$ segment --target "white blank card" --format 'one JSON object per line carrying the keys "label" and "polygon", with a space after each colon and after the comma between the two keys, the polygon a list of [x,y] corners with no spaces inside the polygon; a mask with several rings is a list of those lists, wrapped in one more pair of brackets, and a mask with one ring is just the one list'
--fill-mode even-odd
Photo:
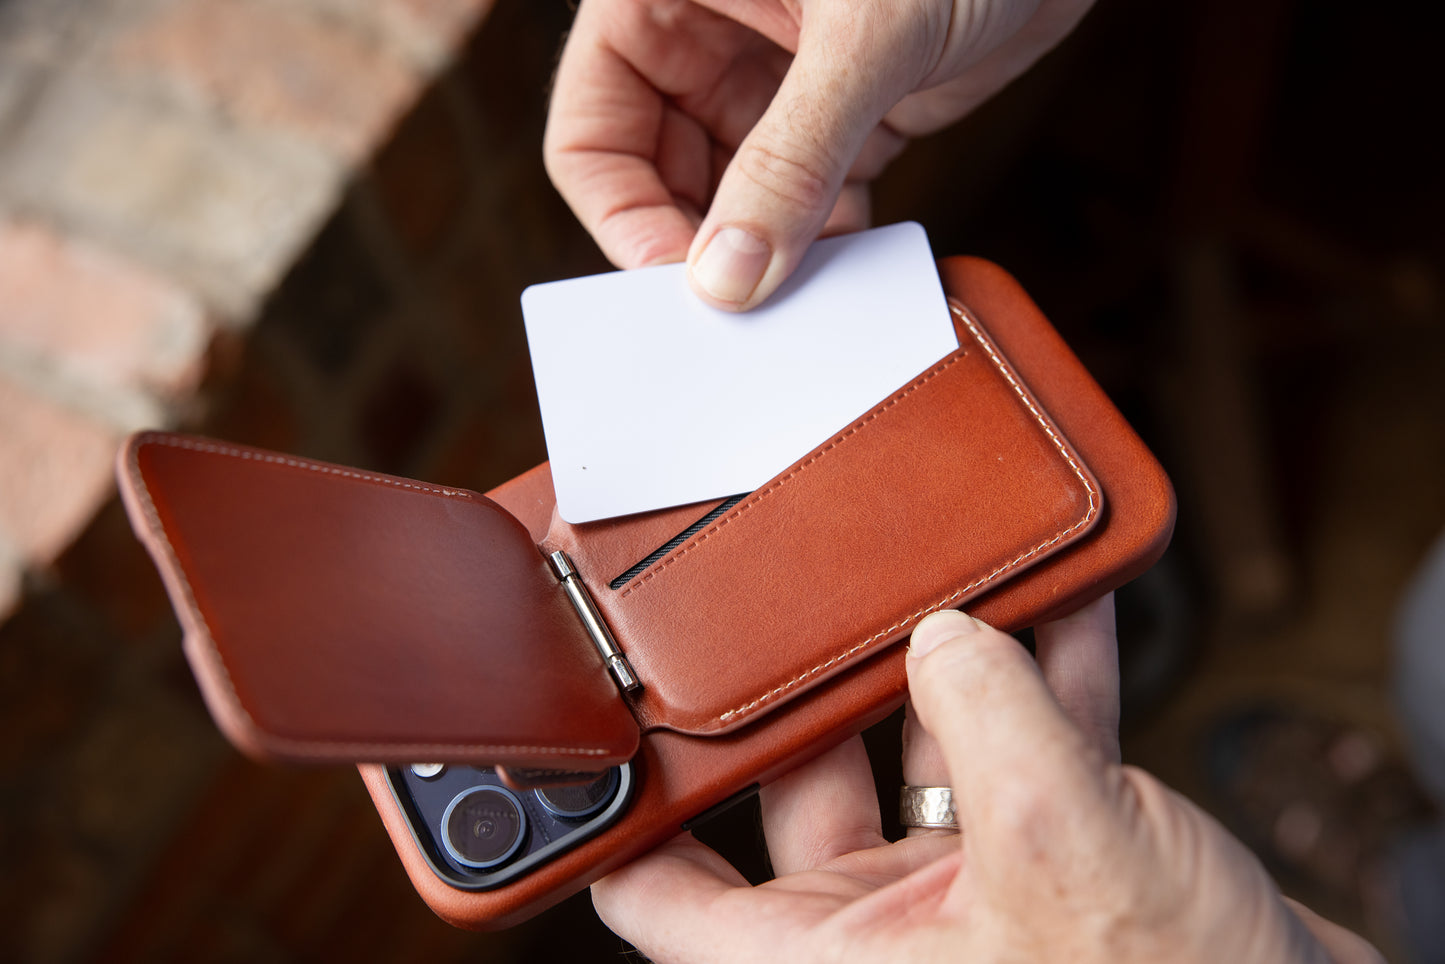
{"label": "white blank card", "polygon": [[691,292],[681,263],[530,286],[521,297],[560,516],[573,524],[738,494],[756,489],[959,346],[925,233],[915,222],[815,242],[795,274],[763,306],[741,315],[709,307]]}

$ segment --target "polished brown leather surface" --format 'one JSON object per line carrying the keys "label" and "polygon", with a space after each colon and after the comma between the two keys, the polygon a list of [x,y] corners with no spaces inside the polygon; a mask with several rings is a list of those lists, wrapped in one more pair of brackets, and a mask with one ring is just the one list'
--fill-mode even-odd
{"label": "polished brown leather surface", "polygon": [[[928,612],[961,605],[1086,536],[1104,508],[1097,482],[965,310],[954,306],[961,347],[614,592],[603,579],[591,578],[594,596],[645,686],[633,703],[647,725],[698,734],[736,729],[903,637]],[[632,546],[629,519],[578,531],[555,516],[545,546],[564,548],[588,576],[622,571],[635,560],[616,554],[613,533]],[[794,633],[785,648],[776,641]]]}
{"label": "polished brown leather surface", "polygon": [[122,457],[121,475],[129,503],[186,624],[188,655],[213,713],[234,742],[255,755],[314,761],[487,761],[565,769],[596,769],[627,760],[637,748],[638,728],[525,527],[494,502],[471,493],[180,436],[144,434],[133,439]]}
{"label": "polished brown leather surface", "polygon": [[[523,879],[495,891],[479,893],[454,889],[435,876],[422,858],[378,767],[362,767],[363,775],[406,868],[419,892],[440,915],[463,927],[499,927],[524,919],[678,832],[681,824],[753,782],[766,782],[893,710],[906,696],[902,646],[888,646],[846,666],[822,685],[794,687],[794,699],[772,701],[766,713],[729,732],[700,736],[654,728],[644,735],[636,758],[638,793],[620,823]],[[1013,279],[997,267],[975,259],[951,259],[940,264],[945,289],[1002,351],[989,379],[1016,372],[1009,419],[1020,419],[1018,403],[1035,398],[1042,425],[1049,425],[1102,495],[1091,521],[1070,546],[994,582],[968,604],[969,612],[1010,630],[1059,614],[1140,574],[1163,551],[1172,529],[1174,504],[1168,481],[1154,459]],[[610,621],[617,619],[606,582],[706,512],[707,506],[686,507],[615,522],[563,529],[554,524],[550,481],[543,465],[488,494],[520,521],[533,541],[567,541],[580,556],[627,560],[615,572],[600,564],[590,567],[586,577]],[[975,517],[956,509],[965,499],[948,503],[956,513],[935,523],[943,541],[970,542]],[[873,615],[860,615],[873,594],[828,596],[824,601],[864,625]],[[810,625],[779,626],[770,646],[786,652],[810,635]],[[927,457],[913,441],[888,457],[905,468]],[[982,436],[997,412],[973,413],[968,427]],[[846,491],[815,496],[842,502],[857,517],[871,502],[852,506]],[[1051,487],[1058,485],[1058,463],[1046,456],[1039,462]],[[910,524],[913,537],[931,537],[925,522]],[[876,589],[886,587],[897,573],[875,573]],[[983,346],[964,342],[974,364]],[[624,648],[634,647],[631,629],[619,635]],[[1027,450],[1031,428],[1014,437]],[[1016,450],[1008,445],[998,453],[1006,459]],[[728,579],[725,566],[715,579]]]}

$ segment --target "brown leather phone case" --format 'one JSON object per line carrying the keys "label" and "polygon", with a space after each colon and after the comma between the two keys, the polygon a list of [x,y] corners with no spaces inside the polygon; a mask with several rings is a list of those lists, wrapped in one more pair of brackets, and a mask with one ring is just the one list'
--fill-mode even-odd
{"label": "brown leather phone case", "polygon": [[[940,263],[961,347],[764,486],[633,571],[717,506],[697,505],[574,526],[557,517],[545,464],[499,487],[488,496],[189,437],[148,433],[133,438],[119,461],[122,492],[136,529],[156,560],[184,625],[186,652],[217,722],[237,746],[257,757],[296,761],[357,763],[413,883],[437,913],[459,926],[500,927],[523,919],[679,832],[684,823],[752,784],[766,782],[891,712],[906,696],[902,641],[922,615],[959,606],[1009,630],[1065,613],[1136,576],[1163,552],[1173,524],[1173,493],[1160,467],[1017,283],[988,262],[961,258]],[[597,770],[632,760],[636,795],[617,824],[517,881],[483,892],[458,889],[436,877],[414,839],[380,764],[417,760],[499,765],[519,781],[534,773]],[[548,556],[560,550],[578,575],[619,653],[609,662],[560,583]],[[610,670],[634,674],[639,685],[627,691]]]}

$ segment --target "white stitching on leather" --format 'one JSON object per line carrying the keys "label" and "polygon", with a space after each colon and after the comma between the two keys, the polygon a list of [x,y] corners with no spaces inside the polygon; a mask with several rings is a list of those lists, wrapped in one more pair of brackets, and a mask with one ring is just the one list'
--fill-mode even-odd
{"label": "white stitching on leather", "polygon": [[465,490],[453,490],[385,476],[376,475],[300,458],[183,437],[164,435],[146,435],[146,444],[160,444],[183,449],[305,469],[337,476],[372,482],[449,497],[472,501],[473,494]]}
{"label": "white stitching on leather", "polygon": [[[474,494],[464,490],[453,490],[364,473],[306,460],[181,437],[145,432],[131,449],[128,460],[131,473],[151,530],[163,544],[170,561],[170,569],[178,579],[189,609],[204,631],[205,641],[214,657],[233,706],[256,733],[264,733],[239,699],[229,670],[195,598],[193,590],[163,526],[138,464],[140,449],[154,444],[310,470],[470,501]],[[354,755],[363,760],[372,754],[408,756],[421,760],[440,753],[508,754],[513,753],[562,754],[594,757],[610,755],[605,748],[475,744],[376,744],[319,740],[301,741],[266,733],[265,740],[266,749],[279,749],[297,757],[328,757],[333,754]]]}
{"label": "white stitching on leather", "polygon": [[925,615],[948,606],[952,602],[1053,546],[1091,522],[1098,509],[1094,487],[1061,438],[1057,435],[968,312],[950,300],[950,309],[965,325],[1073,470],[1088,494],[1088,509],[1079,521],[986,575],[963,587],[933,605],[920,610],[841,653],[765,693],[748,703],[720,714],[716,719],[722,724],[771,700],[842,661],[846,660]]}
{"label": "white stitching on leather", "polygon": [[859,431],[870,422],[879,417],[920,387],[964,357],[965,352],[959,352],[946,360],[898,393],[884,405],[831,440],[810,457],[787,474],[776,479],[717,522],[687,545],[679,549],[651,570],[645,573],[620,593],[620,598],[640,589],[650,580],[752,506],[818,461]]}

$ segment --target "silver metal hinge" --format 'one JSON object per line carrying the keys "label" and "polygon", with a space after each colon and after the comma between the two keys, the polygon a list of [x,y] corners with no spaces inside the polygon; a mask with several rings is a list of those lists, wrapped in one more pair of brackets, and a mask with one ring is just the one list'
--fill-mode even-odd
{"label": "silver metal hinge", "polygon": [[627,694],[641,689],[641,683],[601,617],[589,593],[565,552],[559,550],[551,552],[548,558],[551,566],[588,633],[619,687]]}

